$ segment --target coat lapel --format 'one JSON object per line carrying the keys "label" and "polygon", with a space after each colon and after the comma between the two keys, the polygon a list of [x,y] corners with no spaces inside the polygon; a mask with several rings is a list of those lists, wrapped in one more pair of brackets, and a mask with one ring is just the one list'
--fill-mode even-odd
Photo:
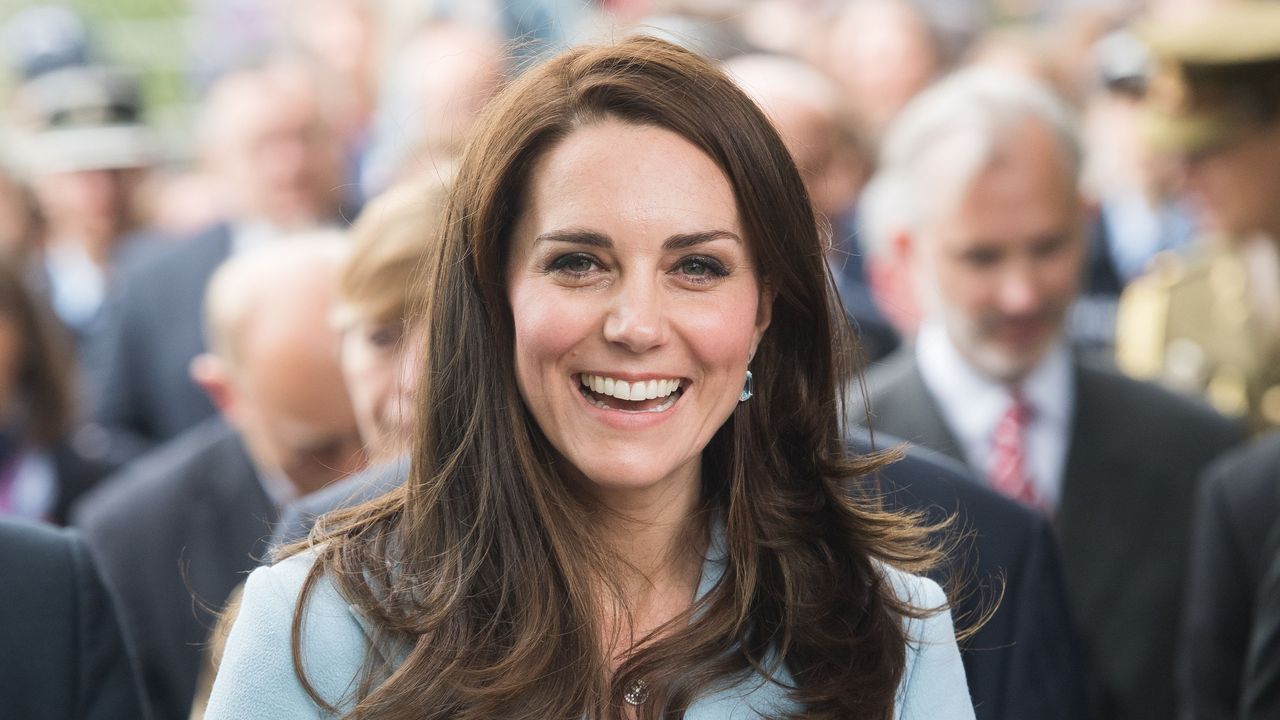
{"label": "coat lapel", "polygon": [[882,430],[900,438],[947,455],[963,463],[968,463],[959,443],[943,418],[940,408],[928,390],[916,362],[913,348],[908,347],[898,351],[868,375],[867,380],[871,400],[870,427],[872,431]]}

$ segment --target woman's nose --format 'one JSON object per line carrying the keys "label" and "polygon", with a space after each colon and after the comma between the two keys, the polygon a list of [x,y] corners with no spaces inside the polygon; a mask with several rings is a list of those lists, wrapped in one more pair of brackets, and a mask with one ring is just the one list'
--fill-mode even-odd
{"label": "woman's nose", "polygon": [[624,285],[614,297],[604,327],[605,338],[608,342],[620,345],[633,352],[639,353],[661,345],[666,341],[667,324],[660,290],[654,284],[637,282]]}

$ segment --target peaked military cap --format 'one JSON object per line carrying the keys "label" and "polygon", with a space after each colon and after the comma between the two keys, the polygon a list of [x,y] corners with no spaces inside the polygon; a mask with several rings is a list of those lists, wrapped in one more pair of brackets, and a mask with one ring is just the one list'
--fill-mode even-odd
{"label": "peaked military cap", "polygon": [[1217,3],[1145,23],[1139,31],[1158,62],[1148,90],[1147,138],[1158,148],[1193,153],[1203,151],[1230,140],[1233,135],[1254,124],[1280,120],[1280,1],[1243,0]]}

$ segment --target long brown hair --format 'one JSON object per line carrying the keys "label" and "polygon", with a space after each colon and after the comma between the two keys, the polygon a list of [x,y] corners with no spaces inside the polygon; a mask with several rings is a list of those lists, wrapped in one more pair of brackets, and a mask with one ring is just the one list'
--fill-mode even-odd
{"label": "long brown hair", "polygon": [[[70,431],[73,418],[73,385],[74,365],[68,333],[55,319],[52,311],[29,287],[20,268],[20,259],[6,252],[0,252],[0,317],[13,323],[18,334],[19,350],[14,388],[17,411],[24,426],[25,440],[36,447],[48,449],[63,441]],[[16,408],[0,408],[1,412]]]}
{"label": "long brown hair", "polygon": [[[566,719],[623,716],[623,690],[643,678],[650,696],[636,711],[642,718],[679,717],[696,698],[760,672],[774,682],[784,667],[793,684],[785,690],[809,718],[889,718],[905,661],[904,618],[927,614],[897,598],[879,562],[919,572],[935,560],[915,519],[881,511],[878,500],[857,490],[852,479],[876,470],[885,458],[850,456],[842,436],[843,386],[856,371],[856,348],[824,261],[823,246],[802,180],[778,135],[755,105],[709,62],[670,43],[640,36],[612,46],[572,49],[525,73],[492,102],[468,145],[452,190],[425,308],[426,345],[411,475],[401,490],[324,522],[310,540],[317,556],[294,617],[294,663],[304,685],[321,705],[341,699],[318,697],[303,673],[300,646],[307,595],[325,573],[377,631],[348,718],[513,718]],[[596,508],[554,471],[556,454],[522,403],[515,380],[512,315],[503,281],[506,258],[530,166],[573,129],[606,118],[667,128],[693,143],[717,163],[728,179],[764,285],[775,293],[771,323],[752,363],[757,397],[739,406],[703,452],[702,511],[689,523],[706,540],[709,523],[723,523],[725,558],[723,576],[711,591],[636,647],[611,675],[602,646],[595,588],[626,566],[597,536]]]}

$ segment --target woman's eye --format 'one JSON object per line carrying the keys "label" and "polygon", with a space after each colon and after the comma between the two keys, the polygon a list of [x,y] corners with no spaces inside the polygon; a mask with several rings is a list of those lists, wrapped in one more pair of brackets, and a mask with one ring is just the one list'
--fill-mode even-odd
{"label": "woman's eye", "polygon": [[592,256],[582,253],[574,253],[554,259],[548,268],[552,271],[561,272],[576,276],[587,274],[597,267],[598,263]]}
{"label": "woman's eye", "polygon": [[367,325],[365,329],[365,336],[368,343],[374,347],[381,349],[389,348],[397,344],[403,336],[404,330],[404,324],[402,320],[395,320],[378,322]]}
{"label": "woman's eye", "polygon": [[678,266],[679,272],[688,277],[705,282],[715,278],[727,276],[728,272],[722,264],[710,257],[690,257],[682,260]]}

